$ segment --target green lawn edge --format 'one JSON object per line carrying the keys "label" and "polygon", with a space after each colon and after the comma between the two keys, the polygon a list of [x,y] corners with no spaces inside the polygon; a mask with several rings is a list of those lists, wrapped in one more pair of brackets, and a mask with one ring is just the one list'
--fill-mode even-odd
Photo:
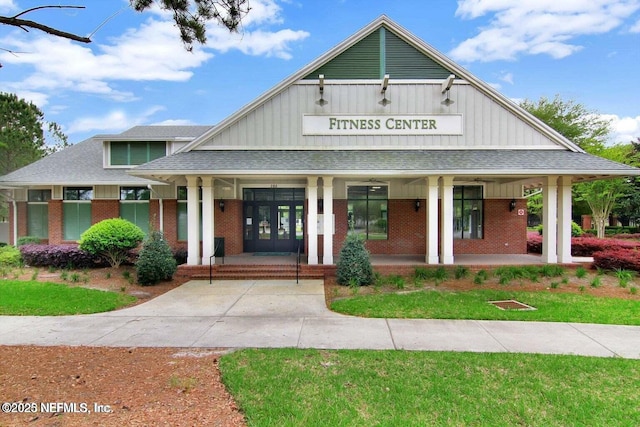
{"label": "green lawn edge", "polygon": [[105,312],[115,310],[131,304],[136,301],[136,297],[127,294],[80,287],[71,287],[66,285],[47,282],[11,280],[2,280],[0,284],[0,315],[29,316],[52,316],[86,314]]}
{"label": "green lawn edge", "polygon": [[[386,293],[356,296],[333,301],[331,305],[332,310],[339,313],[361,317],[384,318],[492,320],[536,321],[608,324],[640,326],[640,301],[614,298],[605,298],[584,294],[540,292],[527,292],[492,290],[453,291],[437,290],[419,290],[414,292],[404,293]],[[487,302],[514,299],[537,309],[529,311],[501,310]]]}

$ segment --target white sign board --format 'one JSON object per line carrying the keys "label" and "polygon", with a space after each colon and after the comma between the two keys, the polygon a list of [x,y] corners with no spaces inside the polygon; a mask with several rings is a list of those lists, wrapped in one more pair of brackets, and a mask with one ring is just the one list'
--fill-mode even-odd
{"label": "white sign board", "polygon": [[303,115],[303,135],[463,135],[463,120],[461,114],[449,114],[447,115]]}

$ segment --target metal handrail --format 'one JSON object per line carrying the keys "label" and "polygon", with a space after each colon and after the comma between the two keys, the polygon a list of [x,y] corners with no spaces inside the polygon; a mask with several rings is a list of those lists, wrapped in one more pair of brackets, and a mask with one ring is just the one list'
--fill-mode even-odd
{"label": "metal handrail", "polygon": [[[212,268],[213,264],[212,262],[218,251],[219,245],[220,247],[221,242],[217,242],[219,243],[216,245],[215,245],[213,254],[210,256],[209,261],[209,284],[212,284],[212,272],[213,274]],[[223,264],[224,262],[224,257],[223,259]]]}

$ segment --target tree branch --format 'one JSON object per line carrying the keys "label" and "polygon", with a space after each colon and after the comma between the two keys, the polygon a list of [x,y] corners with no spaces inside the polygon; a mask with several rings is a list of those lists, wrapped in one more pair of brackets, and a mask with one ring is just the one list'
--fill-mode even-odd
{"label": "tree branch", "polygon": [[20,19],[17,17],[36,10],[48,8],[66,8],[83,9],[85,6],[39,6],[41,7],[32,8],[24,11],[12,17],[0,16],[0,24],[15,26],[20,28],[27,32],[29,28],[37,29],[46,33],[56,36],[84,43],[90,43],[91,39],[88,37],[84,37],[71,33],[59,30],[30,20]]}

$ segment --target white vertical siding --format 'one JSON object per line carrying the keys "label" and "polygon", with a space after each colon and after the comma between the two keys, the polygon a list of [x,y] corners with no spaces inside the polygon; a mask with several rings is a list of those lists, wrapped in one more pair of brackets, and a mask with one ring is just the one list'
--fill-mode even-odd
{"label": "white vertical siding", "polygon": [[[325,84],[324,99],[329,103],[322,108],[315,102],[321,97],[316,84],[295,84],[265,102],[214,136],[197,149],[461,149],[558,148],[558,145],[470,84],[454,84],[449,97],[455,102],[448,107],[441,104],[440,84],[391,82],[386,97],[392,101],[385,108],[378,103],[382,98],[378,83],[353,83]],[[302,136],[302,118],[304,114],[320,115],[341,114],[363,115],[426,114],[463,114],[463,135],[457,136]]]}

